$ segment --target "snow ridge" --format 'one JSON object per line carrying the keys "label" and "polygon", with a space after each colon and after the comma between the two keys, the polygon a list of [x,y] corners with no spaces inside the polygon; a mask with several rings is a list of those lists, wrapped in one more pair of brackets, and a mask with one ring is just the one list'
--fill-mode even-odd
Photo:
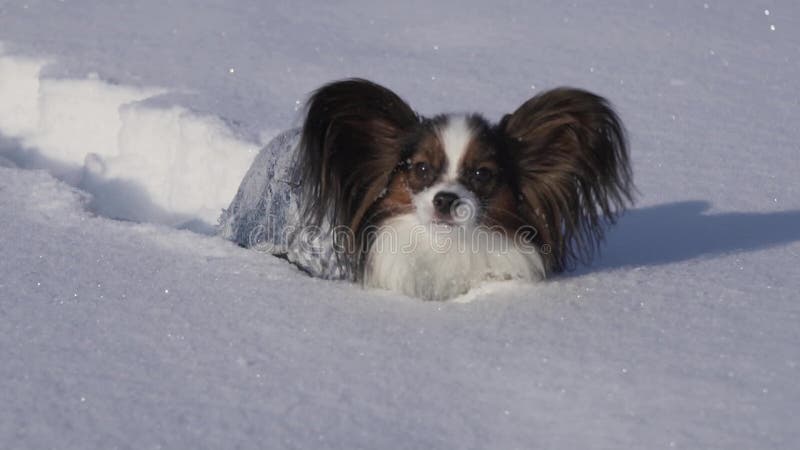
{"label": "snow ridge", "polygon": [[223,208],[227,207],[258,149],[256,144],[242,140],[221,118],[197,113],[180,106],[163,108],[153,107],[149,101],[165,93],[165,89],[122,86],[103,80],[95,73],[80,79],[52,79],[41,75],[50,61],[8,54],[0,47],[0,134],[15,141],[0,146],[0,155],[25,168],[44,168],[65,181],[94,195],[89,207],[99,214],[115,218],[187,227],[201,231],[210,231]]}

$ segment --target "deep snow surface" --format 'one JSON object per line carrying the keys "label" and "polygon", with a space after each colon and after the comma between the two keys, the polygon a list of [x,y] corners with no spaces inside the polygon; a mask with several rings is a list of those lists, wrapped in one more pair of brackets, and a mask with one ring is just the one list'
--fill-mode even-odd
{"label": "deep snow surface", "polygon": [[[0,1],[0,407],[0,448],[796,448],[800,443],[800,297],[800,130],[796,125],[800,101],[800,6],[795,1],[745,2],[660,1],[564,2],[401,2],[397,4],[235,1]],[[392,87],[425,115],[448,110],[478,110],[495,119],[543,89],[567,83],[597,91],[614,101],[630,131],[639,202],[612,232],[602,258],[592,266],[538,285],[511,283],[486,286],[452,303],[428,303],[341,283],[310,279],[284,262],[207,235],[220,209],[226,207],[259,146],[297,121],[297,106],[319,84],[345,76],[365,76]]]}

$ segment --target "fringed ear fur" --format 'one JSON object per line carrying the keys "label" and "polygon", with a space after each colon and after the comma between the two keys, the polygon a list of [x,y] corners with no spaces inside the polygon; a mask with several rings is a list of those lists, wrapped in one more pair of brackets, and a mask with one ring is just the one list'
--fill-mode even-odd
{"label": "fringed ear fur", "polygon": [[299,154],[304,196],[303,207],[305,216],[318,225],[328,218],[333,226],[349,226],[355,233],[360,225],[367,210],[378,198],[385,187],[393,170],[400,162],[403,131],[417,124],[419,119],[409,105],[393,92],[379,85],[363,79],[348,79],[323,86],[310,97],[302,133]]}
{"label": "fringed ear fur", "polygon": [[545,247],[544,255],[549,271],[558,272],[573,268],[576,262],[586,263],[591,260],[604,236],[604,226],[615,222],[617,217],[632,200],[633,185],[625,131],[621,121],[608,102],[603,98],[586,91],[570,88],[558,88],[533,97],[511,114],[504,117],[497,127],[500,134],[507,140],[521,202],[520,212],[527,223],[535,227],[538,233],[534,241]]}

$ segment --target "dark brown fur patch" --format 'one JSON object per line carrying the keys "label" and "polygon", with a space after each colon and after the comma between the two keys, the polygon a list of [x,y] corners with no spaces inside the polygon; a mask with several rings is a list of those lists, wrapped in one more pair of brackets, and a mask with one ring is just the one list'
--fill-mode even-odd
{"label": "dark brown fur patch", "polygon": [[631,202],[633,186],[625,132],[620,120],[606,100],[589,92],[570,88],[560,88],[536,96],[526,102],[512,114],[505,116],[498,126],[498,132],[505,136],[520,197],[520,212],[526,224],[534,226],[538,230],[537,243],[550,246],[551,253],[546,262],[549,270],[560,271],[571,268],[577,262],[587,262],[592,258],[604,236],[604,225],[615,222],[618,214]]}
{"label": "dark brown fur patch", "polygon": [[418,117],[406,103],[390,90],[365,80],[353,79],[328,84],[316,91],[309,100],[300,146],[300,156],[305,199],[304,214],[319,225],[327,214],[334,224],[358,228],[367,209],[376,201],[388,182],[390,175],[399,162],[402,139],[408,131],[418,124]]}
{"label": "dark brown fur patch", "polygon": [[401,172],[393,176],[383,196],[371,210],[370,214],[366,221],[372,224],[377,224],[389,217],[399,214],[413,212],[412,200],[413,201],[412,192],[409,186],[406,172]]}

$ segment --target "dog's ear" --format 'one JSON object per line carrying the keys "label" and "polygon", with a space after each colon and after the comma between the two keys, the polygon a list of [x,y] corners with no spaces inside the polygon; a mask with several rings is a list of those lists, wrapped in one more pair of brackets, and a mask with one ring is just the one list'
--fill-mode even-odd
{"label": "dog's ear", "polygon": [[575,262],[589,262],[603,239],[605,225],[615,222],[616,218],[632,200],[633,187],[625,131],[619,118],[606,100],[589,92],[570,88],[558,88],[533,97],[511,114],[505,116],[497,126],[508,146],[521,203],[519,214],[537,230],[537,244],[550,246],[543,251],[549,271],[557,272],[572,268]]}
{"label": "dog's ear", "polygon": [[334,226],[344,225],[356,230],[370,205],[377,200],[389,181],[390,175],[400,161],[403,132],[418,123],[418,117],[406,102],[389,89],[363,79],[349,79],[328,84],[315,91],[308,101],[299,154],[304,196],[303,207],[305,216],[318,225],[325,219],[330,220]]}

